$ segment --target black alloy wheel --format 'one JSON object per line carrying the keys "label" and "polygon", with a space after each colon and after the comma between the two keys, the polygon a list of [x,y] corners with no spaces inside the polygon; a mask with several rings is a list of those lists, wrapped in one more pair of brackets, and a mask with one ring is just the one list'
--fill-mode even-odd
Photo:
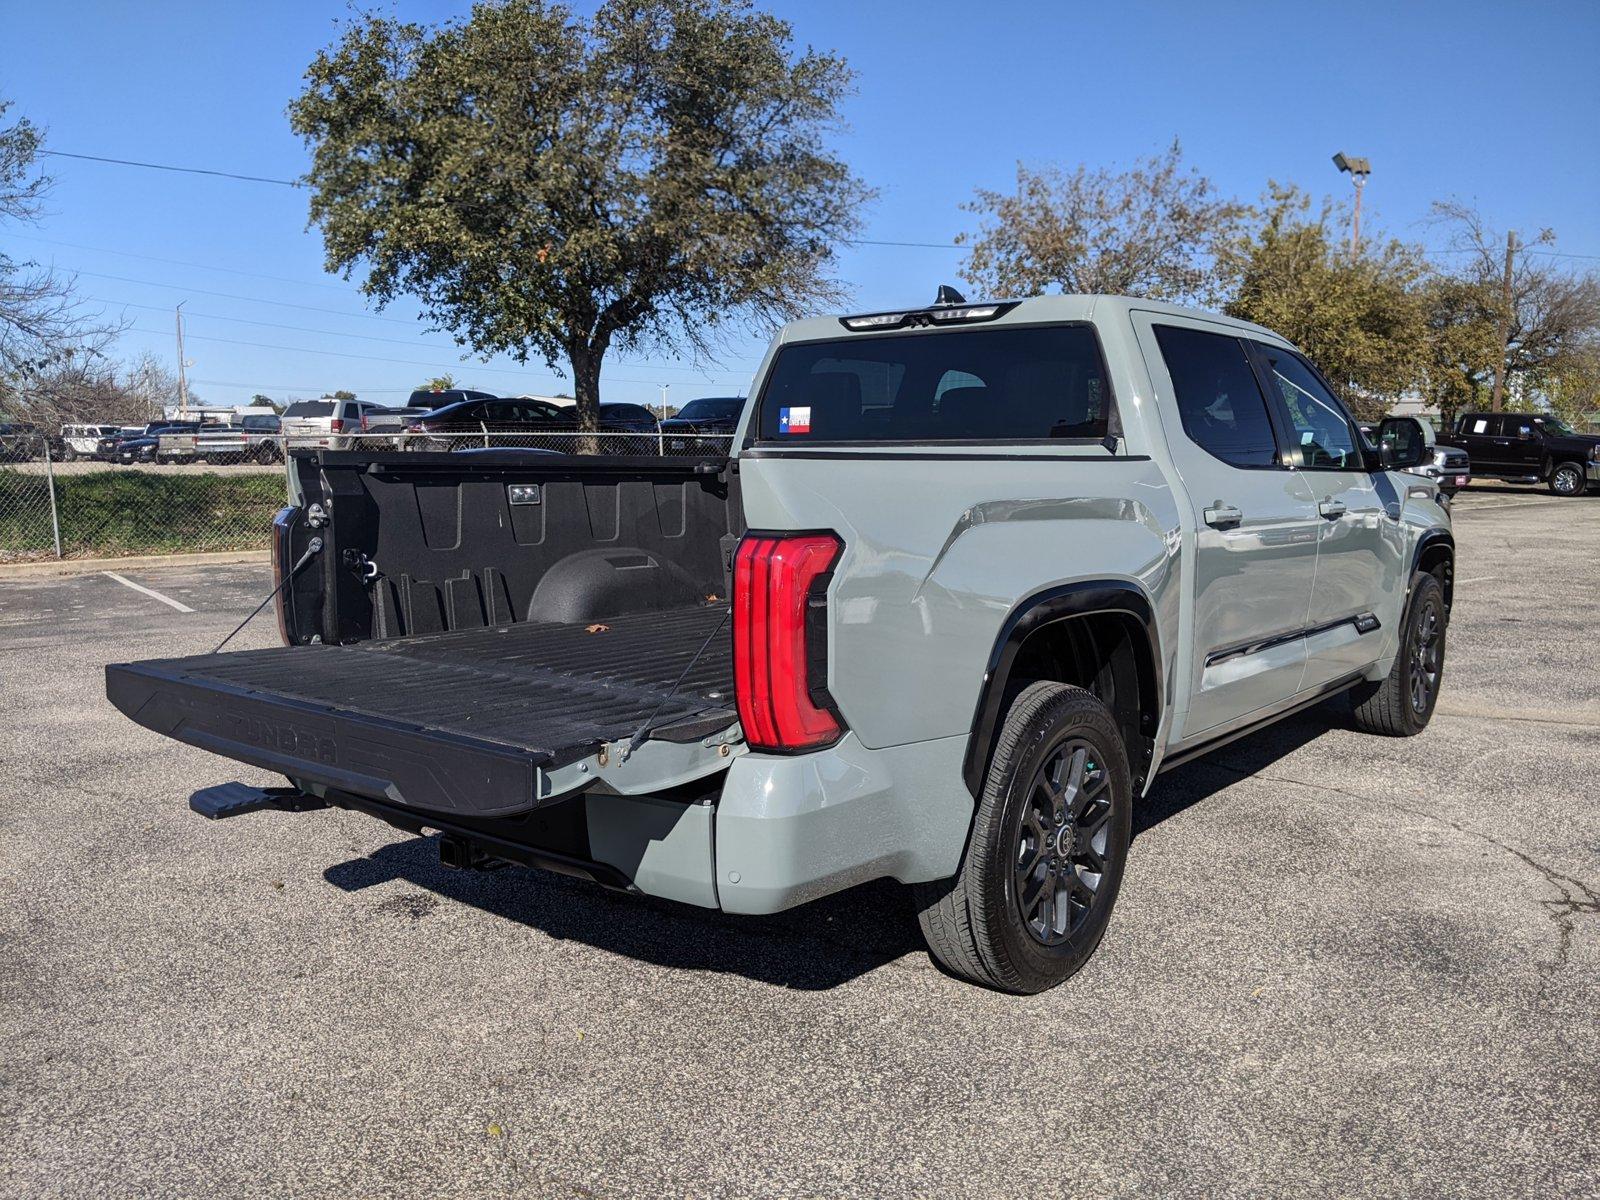
{"label": "black alloy wheel", "polygon": [[1112,812],[1110,775],[1094,747],[1083,738],[1070,738],[1056,747],[1034,773],[1023,808],[1017,843],[1014,896],[1021,919],[1032,936],[1046,946],[1060,945],[1077,932],[1092,912],[1106,871],[1107,831]]}
{"label": "black alloy wheel", "polygon": [[1443,655],[1444,617],[1442,611],[1442,597],[1435,592],[1421,596],[1409,648],[1409,698],[1414,713],[1424,717],[1430,715],[1438,694]]}

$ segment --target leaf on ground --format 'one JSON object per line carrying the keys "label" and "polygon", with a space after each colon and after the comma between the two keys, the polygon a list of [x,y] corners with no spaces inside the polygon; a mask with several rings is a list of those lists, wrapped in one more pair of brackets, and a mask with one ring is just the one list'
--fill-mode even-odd
{"label": "leaf on ground", "polygon": [[590,634],[596,634],[609,631],[611,627],[604,624],[597,623],[586,626],[586,632]]}

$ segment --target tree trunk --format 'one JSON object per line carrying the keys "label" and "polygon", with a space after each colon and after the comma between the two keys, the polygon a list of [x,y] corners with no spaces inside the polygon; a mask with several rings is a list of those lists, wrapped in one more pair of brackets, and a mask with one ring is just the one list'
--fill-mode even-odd
{"label": "tree trunk", "polygon": [[575,441],[574,452],[582,454],[597,454],[599,441],[594,435],[600,428],[599,414],[600,394],[599,381],[604,348],[581,342],[568,348],[573,373],[575,404],[580,435]]}

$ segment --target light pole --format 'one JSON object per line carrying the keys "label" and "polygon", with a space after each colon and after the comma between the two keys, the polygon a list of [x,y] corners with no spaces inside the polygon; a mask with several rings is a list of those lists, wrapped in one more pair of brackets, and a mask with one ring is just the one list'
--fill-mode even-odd
{"label": "light pole", "polygon": [[1359,255],[1362,199],[1365,183],[1371,171],[1370,160],[1364,157],[1348,156],[1341,151],[1333,156],[1333,162],[1340,172],[1351,174],[1355,192],[1355,199],[1351,243],[1351,254],[1353,258]]}

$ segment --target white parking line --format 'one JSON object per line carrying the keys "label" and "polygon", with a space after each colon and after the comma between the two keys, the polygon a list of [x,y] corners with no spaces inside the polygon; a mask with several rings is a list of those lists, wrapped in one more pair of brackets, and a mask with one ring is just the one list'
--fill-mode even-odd
{"label": "white parking line", "polygon": [[1538,506],[1551,506],[1567,503],[1564,499],[1511,501],[1499,502],[1476,502],[1463,505],[1460,511],[1471,512]]}
{"label": "white parking line", "polygon": [[129,588],[159,601],[183,613],[192,613],[196,611],[174,599],[154,590],[134,582],[116,573],[108,571],[102,571],[103,575]]}

